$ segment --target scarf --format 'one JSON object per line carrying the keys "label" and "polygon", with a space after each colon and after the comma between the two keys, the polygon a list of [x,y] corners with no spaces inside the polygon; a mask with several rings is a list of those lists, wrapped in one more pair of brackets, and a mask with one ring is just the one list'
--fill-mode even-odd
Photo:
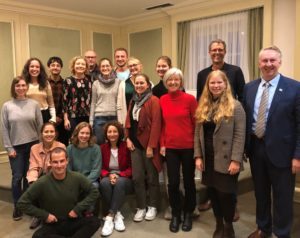
{"label": "scarf", "polygon": [[98,76],[98,80],[105,85],[108,86],[112,85],[115,81],[115,80],[117,77],[116,72],[114,71],[112,71],[109,76],[108,79],[104,78],[102,74],[99,74]]}
{"label": "scarf", "polygon": [[133,112],[132,110],[132,115],[134,120],[139,121],[139,115],[141,108],[146,101],[152,96],[152,92],[150,88],[149,87],[146,91],[139,96],[138,95],[136,92],[133,95],[132,99],[134,103]]}

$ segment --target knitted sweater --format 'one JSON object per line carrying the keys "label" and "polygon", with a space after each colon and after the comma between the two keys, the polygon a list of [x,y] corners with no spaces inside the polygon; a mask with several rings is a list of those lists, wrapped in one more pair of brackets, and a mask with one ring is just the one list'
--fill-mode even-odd
{"label": "knitted sweater", "polygon": [[75,146],[71,143],[67,148],[67,152],[69,160],[68,167],[69,170],[79,172],[85,176],[92,182],[93,182],[97,181],[100,175],[100,173],[102,165],[102,158],[101,151],[99,145],[93,144],[95,145],[84,148],[79,148]]}
{"label": "knitted sweater", "polygon": [[117,101],[118,89],[120,81],[120,80],[116,78],[114,83],[107,85],[103,83],[102,83],[98,80],[94,81],[94,82],[92,86],[92,98],[91,105],[90,120],[90,124],[93,125],[94,118],[97,116],[117,116]]}
{"label": "knitted sweater", "polygon": [[34,100],[25,98],[24,100],[13,99],[4,103],[2,107],[1,114],[1,121],[3,141],[4,146],[8,152],[13,151],[13,146],[20,145],[39,140],[39,134],[43,121],[40,109],[38,103]]}
{"label": "knitted sweater", "polygon": [[160,98],[160,103],[162,111],[163,122],[160,142],[162,147],[170,148],[175,149],[190,149],[194,147],[194,139],[195,121],[194,117],[197,104],[195,97],[191,95],[178,90],[174,93],[169,93],[165,95]]}
{"label": "knitted sweater", "polygon": [[[68,171],[65,178],[62,180],[58,180],[53,177],[52,173],[43,176],[30,186],[24,194],[22,195],[17,204],[18,208],[28,215],[40,218],[45,221],[50,213],[56,216],[58,220],[67,219],[70,211],[74,210],[79,217],[83,211],[87,209],[92,205],[93,205],[99,194],[98,190],[82,175],[78,173]],[[38,207],[33,204],[39,204]]]}

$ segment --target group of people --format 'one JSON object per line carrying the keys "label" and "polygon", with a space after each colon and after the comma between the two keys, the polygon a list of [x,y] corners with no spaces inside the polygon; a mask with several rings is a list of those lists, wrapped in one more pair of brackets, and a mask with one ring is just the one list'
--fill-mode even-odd
{"label": "group of people", "polygon": [[[197,82],[197,98],[185,92],[183,74],[180,69],[172,67],[171,59],[166,56],[159,57],[156,63],[156,71],[161,81],[154,87],[148,76],[142,73],[142,63],[135,57],[128,58],[127,49],[117,48],[114,53],[116,68],[108,58],[102,58],[97,65],[97,54],[92,50],[87,51],[83,57],[77,55],[70,62],[71,76],[64,79],[59,75],[64,62],[58,57],[51,57],[48,61],[50,76],[46,74],[44,66],[38,58],[31,58],[25,64],[22,75],[13,79],[11,87],[12,99],[3,105],[1,114],[4,145],[8,153],[12,171],[12,188],[14,203],[13,219],[20,220],[23,212],[34,217],[30,227],[36,227],[42,220],[43,226],[36,231],[33,237],[45,237],[53,235],[89,237],[99,228],[100,222],[97,217],[96,201],[100,192],[105,203],[105,216],[101,234],[108,237],[114,230],[125,231],[124,218],[120,210],[127,194],[135,192],[137,209],[133,219],[137,222],[156,219],[160,198],[159,172],[163,171],[167,180],[167,192],[171,211],[170,232],[178,232],[180,228],[187,233],[192,229],[194,212],[196,205],[195,169],[202,171],[202,182],[206,187],[207,199],[211,204],[216,221],[216,227],[212,237],[217,238],[235,238],[233,225],[237,203],[238,176],[243,169],[245,154],[249,157],[255,189],[257,228],[248,238],[270,237],[272,233],[281,238],[290,237],[292,223],[293,199],[296,172],[300,171],[300,83],[285,77],[278,72],[281,62],[281,51],[275,46],[262,49],[259,54],[258,64],[261,71],[261,78],[246,84],[240,67],[225,63],[226,45],[223,40],[213,40],[209,46],[209,54],[212,60],[211,66],[199,72]],[[180,191],[181,175],[183,179],[184,195]]]}

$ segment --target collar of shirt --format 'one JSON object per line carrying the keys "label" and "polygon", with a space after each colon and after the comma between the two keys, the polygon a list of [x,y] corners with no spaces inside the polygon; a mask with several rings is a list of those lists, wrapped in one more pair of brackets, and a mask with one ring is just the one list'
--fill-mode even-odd
{"label": "collar of shirt", "polygon": [[269,83],[270,86],[269,87],[268,105],[267,107],[266,118],[268,118],[268,115],[271,104],[277,87],[279,82],[280,76],[280,74],[277,74],[274,78],[268,81],[264,80],[261,76],[261,81],[258,88],[255,100],[254,107],[253,116],[254,120],[252,126],[253,132],[255,129],[256,123],[261,99],[264,88],[264,86],[262,86],[266,83]]}

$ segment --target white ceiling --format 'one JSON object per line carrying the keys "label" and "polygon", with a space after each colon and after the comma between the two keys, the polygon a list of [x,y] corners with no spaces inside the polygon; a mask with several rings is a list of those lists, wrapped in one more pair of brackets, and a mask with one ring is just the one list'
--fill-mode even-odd
{"label": "white ceiling", "polygon": [[165,10],[163,9],[157,9],[149,11],[146,11],[145,8],[166,3],[174,4],[174,7],[169,7],[164,9],[179,8],[185,6],[196,4],[200,2],[205,2],[209,0],[11,0],[10,3],[14,2],[15,3],[27,4],[27,6],[34,5],[34,7],[51,8],[52,11],[54,7],[55,8],[60,10],[64,10],[99,16],[111,18],[117,20],[125,19],[139,15],[152,13],[156,13]]}

